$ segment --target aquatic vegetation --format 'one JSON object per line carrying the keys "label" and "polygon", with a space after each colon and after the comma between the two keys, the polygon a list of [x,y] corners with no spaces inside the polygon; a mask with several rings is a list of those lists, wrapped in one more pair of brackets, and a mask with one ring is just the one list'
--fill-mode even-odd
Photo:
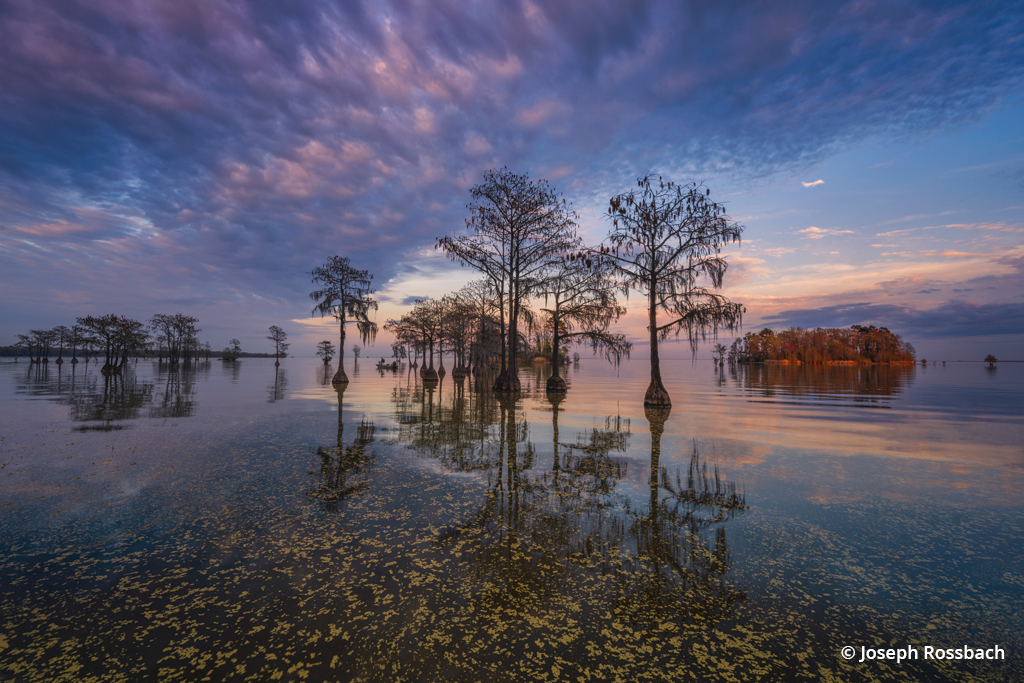
{"label": "aquatic vegetation", "polygon": [[[1021,647],[1024,570],[1017,548],[1024,535],[1012,476],[991,480],[979,470],[946,489],[932,462],[899,470],[880,458],[776,453],[765,466],[744,467],[716,446],[678,426],[691,418],[684,407],[618,414],[613,400],[589,417],[566,395],[546,394],[544,371],[524,376],[521,397],[492,393],[490,379],[422,382],[415,372],[355,379],[347,388],[333,387],[320,359],[312,359],[283,397],[268,404],[262,392],[276,373],[269,358],[262,369],[172,376],[163,371],[107,377],[80,372],[72,390],[65,374],[21,371],[11,384],[28,405],[42,401],[67,415],[98,415],[97,420],[67,420],[62,430],[40,421],[28,450],[22,432],[0,434],[0,677],[23,681],[140,680],[620,680],[624,681],[1015,680],[1023,674],[1018,657],[996,662],[847,662],[837,654],[844,645],[970,645],[983,638],[1013,654]],[[801,411],[821,438],[847,404],[749,404],[750,387],[736,380],[731,410]],[[821,486],[821,467],[836,467],[858,486],[805,496],[804,486]],[[148,399],[128,417],[106,421],[130,387],[149,386]],[[641,371],[611,378],[641,395],[647,379]],[[601,394],[586,374],[575,374],[575,394]],[[79,413],[70,396],[103,402],[109,406]],[[193,408],[153,419],[179,397]],[[215,406],[211,387],[233,387]],[[854,380],[844,374],[839,386],[855,395]],[[832,436],[849,440],[848,422]]]}

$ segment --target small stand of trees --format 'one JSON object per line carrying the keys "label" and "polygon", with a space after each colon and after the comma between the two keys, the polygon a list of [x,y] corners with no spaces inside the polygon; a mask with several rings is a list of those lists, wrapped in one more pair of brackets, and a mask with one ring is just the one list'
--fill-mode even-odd
{"label": "small stand of trees", "polygon": [[483,183],[471,189],[470,217],[465,221],[470,235],[451,235],[438,239],[436,247],[442,250],[453,260],[481,271],[488,279],[500,301],[499,320],[502,339],[502,356],[501,369],[494,383],[494,390],[501,392],[516,392],[520,390],[518,371],[519,323],[525,312],[525,304],[544,279],[545,273],[577,244],[575,213],[554,189],[544,180],[533,181],[526,174],[518,175],[505,168],[486,172]]}
{"label": "small stand of trees", "polygon": [[209,343],[200,343],[198,337],[197,318],[178,313],[174,314],[157,314],[151,317],[148,325],[125,316],[111,315],[80,317],[75,326],[68,327],[61,325],[49,330],[30,330],[29,335],[18,335],[17,348],[26,350],[32,363],[48,363],[51,352],[56,351],[56,364],[63,364],[65,349],[70,351],[72,365],[80,362],[78,357],[81,350],[86,363],[100,350],[104,356],[103,373],[119,373],[130,357],[156,357],[161,364],[166,359],[171,369],[197,361],[202,353],[208,361],[212,350]]}
{"label": "small stand of trees", "polygon": [[177,368],[180,362],[189,363],[193,356],[197,356],[201,348],[197,335],[201,330],[196,328],[197,318],[178,313],[173,315],[157,314],[150,319],[150,328],[154,333],[158,356],[158,360],[162,361],[165,355],[170,368]]}
{"label": "small stand of trees", "polygon": [[818,328],[812,329],[792,328],[777,333],[769,328],[737,338],[728,352],[728,358],[731,363],[746,363],[772,361],[798,362],[807,364],[848,363],[915,363],[915,348],[896,334],[884,327],[854,325],[849,328]]}
{"label": "small stand of trees", "polygon": [[[588,342],[596,350],[603,349],[609,359],[617,360],[632,347],[623,335],[608,332],[609,325],[625,311],[615,300],[613,273],[606,261],[577,257],[584,248],[577,232],[576,213],[546,181],[535,181],[505,169],[486,172],[484,182],[471,189],[470,217],[465,221],[469,235],[451,235],[438,239],[437,246],[452,260],[479,270],[486,278],[470,286],[444,307],[454,312],[447,319],[455,321],[442,336],[442,349],[447,341],[456,355],[458,372],[468,372],[465,358],[468,351],[480,368],[490,331],[496,327],[500,342],[500,366],[492,388],[499,392],[519,392],[518,363],[522,352],[530,350],[520,329],[548,331],[554,372],[546,387],[553,392],[566,391],[560,370],[563,343]],[[530,307],[530,301],[543,297],[545,305],[539,317]],[[478,325],[471,329],[464,322],[471,319]]]}
{"label": "small stand of trees", "polygon": [[224,348],[221,353],[221,357],[222,361],[233,362],[241,356],[242,352],[240,342],[238,339],[230,339],[227,347]]}
{"label": "small stand of trees", "polygon": [[126,317],[111,314],[104,316],[88,316],[77,319],[78,324],[82,327],[93,341],[104,352],[104,362],[100,372],[106,374],[119,374],[128,361],[129,357],[145,349],[149,336],[143,323]]}

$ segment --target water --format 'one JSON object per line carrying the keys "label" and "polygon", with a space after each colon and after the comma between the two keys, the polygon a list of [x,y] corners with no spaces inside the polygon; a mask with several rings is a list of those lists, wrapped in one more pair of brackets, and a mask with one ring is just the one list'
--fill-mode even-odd
{"label": "water", "polygon": [[[545,395],[546,368],[526,368],[518,400],[500,400],[469,378],[425,388],[415,372],[377,373],[367,361],[347,371],[353,381],[339,397],[319,361],[246,359],[173,373],[143,360],[125,378],[102,378],[94,366],[0,364],[0,679],[22,681],[87,680],[685,680],[1000,681],[1024,679],[1024,569],[1021,509],[1024,502],[1024,366],[832,367],[757,366],[718,370],[709,363],[667,362],[663,370],[675,404],[669,415],[644,412],[645,362],[615,368],[593,360],[568,369],[569,394],[552,402]],[[924,660],[924,648],[995,648],[1005,651],[1005,660]],[[862,648],[916,648],[918,659],[860,661]]]}

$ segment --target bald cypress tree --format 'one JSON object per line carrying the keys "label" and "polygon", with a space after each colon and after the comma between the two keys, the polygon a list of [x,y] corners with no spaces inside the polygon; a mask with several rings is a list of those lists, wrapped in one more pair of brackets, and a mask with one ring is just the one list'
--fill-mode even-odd
{"label": "bald cypress tree", "polygon": [[344,370],[344,353],[347,324],[355,323],[362,343],[372,343],[378,330],[377,324],[369,318],[369,312],[378,310],[378,302],[370,296],[374,291],[371,285],[373,277],[368,271],[353,269],[348,257],[332,256],[327,263],[312,270],[310,274],[314,283],[321,285],[321,289],[311,292],[309,296],[315,302],[314,313],[319,312],[321,316],[331,315],[339,322],[340,340],[338,348],[339,368],[332,381],[333,385],[348,384],[349,380]]}
{"label": "bald cypress tree", "polygon": [[504,392],[520,391],[517,361],[519,338],[518,324],[529,298],[543,278],[543,272],[551,263],[558,260],[574,246],[576,213],[545,180],[534,181],[526,174],[516,174],[505,168],[486,172],[483,183],[471,188],[470,217],[465,220],[469,235],[451,235],[439,239],[436,247],[443,250],[452,260],[477,269],[489,279],[502,303],[499,313],[503,335],[502,370],[495,381],[494,390]]}
{"label": "bald cypress tree", "polygon": [[713,291],[722,287],[728,264],[721,252],[726,245],[740,241],[743,227],[726,216],[724,205],[710,199],[710,189],[696,183],[681,185],[650,175],[638,179],[637,189],[612,197],[607,211],[613,226],[606,244],[594,252],[593,257],[607,260],[616,271],[624,294],[635,289],[647,298],[651,367],[651,380],[645,396],[644,405],[658,407],[671,406],[671,399],[661,379],[659,342],[671,337],[686,336],[695,353],[698,341],[722,328],[732,330],[741,324],[744,307]]}

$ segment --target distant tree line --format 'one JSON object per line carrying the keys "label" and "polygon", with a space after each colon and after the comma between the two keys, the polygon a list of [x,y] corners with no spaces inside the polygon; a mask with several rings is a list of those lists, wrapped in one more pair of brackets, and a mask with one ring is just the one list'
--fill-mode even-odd
{"label": "distant tree line", "polygon": [[726,355],[730,363],[746,363],[772,361],[785,361],[809,364],[825,364],[835,362],[876,363],[882,364],[915,362],[915,348],[885,327],[854,325],[849,328],[816,328],[812,329],[792,328],[779,332],[766,328],[756,333],[751,332],[735,340]]}
{"label": "distant tree line", "polygon": [[[33,329],[27,334],[18,334],[18,341],[12,350],[15,354],[29,357],[31,363],[49,363],[51,356],[56,355],[55,363],[62,364],[66,355],[70,356],[69,363],[80,363],[79,356],[87,363],[91,360],[102,361],[101,372],[111,374],[118,374],[131,358],[154,357],[171,368],[190,365],[204,359],[208,361],[213,353],[210,342],[199,342],[198,318],[178,313],[174,314],[156,314],[146,323],[115,314],[79,317],[71,327],[61,325],[51,329]],[[242,352],[238,340],[233,339],[221,355],[224,360],[231,360],[246,355],[274,356],[283,357],[288,346],[284,341],[287,335],[278,326],[273,326],[271,340],[275,342],[275,354],[247,354]]]}

